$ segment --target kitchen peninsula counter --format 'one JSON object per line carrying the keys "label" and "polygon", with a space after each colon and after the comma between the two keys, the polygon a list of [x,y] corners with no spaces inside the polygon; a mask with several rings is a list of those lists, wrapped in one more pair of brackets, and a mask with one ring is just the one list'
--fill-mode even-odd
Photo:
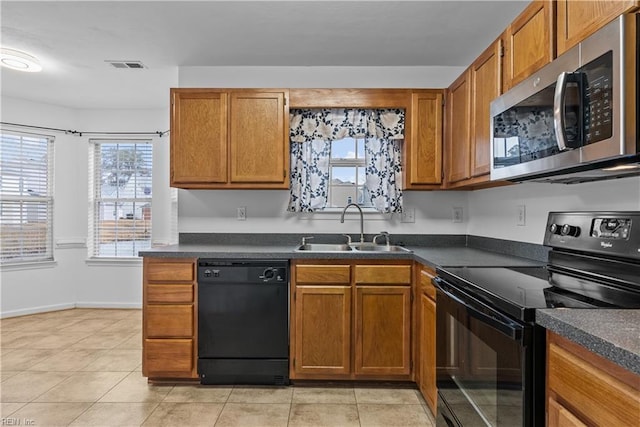
{"label": "kitchen peninsula counter", "polygon": [[630,309],[563,309],[544,309],[536,311],[536,323],[555,333],[572,341],[640,376],[640,310]]}

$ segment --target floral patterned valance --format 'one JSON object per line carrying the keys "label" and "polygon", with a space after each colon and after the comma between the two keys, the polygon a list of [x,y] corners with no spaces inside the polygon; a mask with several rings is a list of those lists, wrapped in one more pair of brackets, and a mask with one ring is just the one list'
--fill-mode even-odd
{"label": "floral patterned valance", "polygon": [[308,142],[316,140],[330,141],[343,139],[348,137],[355,138],[376,138],[386,140],[404,139],[404,129],[405,115],[404,110],[398,109],[292,109],[290,113],[290,142]]}

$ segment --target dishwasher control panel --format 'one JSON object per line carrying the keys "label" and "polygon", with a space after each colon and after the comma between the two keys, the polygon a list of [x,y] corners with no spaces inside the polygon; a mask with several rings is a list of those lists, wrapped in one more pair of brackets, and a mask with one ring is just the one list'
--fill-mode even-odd
{"label": "dishwasher control panel", "polygon": [[198,260],[198,283],[288,283],[288,272],[289,270],[288,261],[274,261],[270,260],[258,261],[235,261],[204,259]]}

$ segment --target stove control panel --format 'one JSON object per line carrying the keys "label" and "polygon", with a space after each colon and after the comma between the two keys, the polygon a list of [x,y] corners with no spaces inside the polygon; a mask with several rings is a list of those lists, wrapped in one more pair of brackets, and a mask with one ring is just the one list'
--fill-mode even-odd
{"label": "stove control panel", "polygon": [[544,241],[545,246],[567,250],[575,250],[587,253],[596,253],[625,258],[640,259],[640,211],[611,211],[605,212],[584,211],[580,212],[550,212],[548,218]]}
{"label": "stove control panel", "polygon": [[594,218],[591,233],[591,237],[620,240],[625,240],[629,238],[632,222],[630,218]]}

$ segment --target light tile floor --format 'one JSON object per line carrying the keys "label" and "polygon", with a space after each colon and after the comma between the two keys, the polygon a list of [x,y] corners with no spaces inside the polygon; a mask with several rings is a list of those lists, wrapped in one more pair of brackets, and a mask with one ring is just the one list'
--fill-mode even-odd
{"label": "light tile floor", "polygon": [[253,426],[259,427],[280,426],[404,426],[434,426],[434,421],[421,396],[415,389],[405,388],[315,387],[305,386],[273,387],[207,386],[176,384],[151,385],[141,374],[141,310],[73,309],[0,320],[0,425],[69,426]]}

